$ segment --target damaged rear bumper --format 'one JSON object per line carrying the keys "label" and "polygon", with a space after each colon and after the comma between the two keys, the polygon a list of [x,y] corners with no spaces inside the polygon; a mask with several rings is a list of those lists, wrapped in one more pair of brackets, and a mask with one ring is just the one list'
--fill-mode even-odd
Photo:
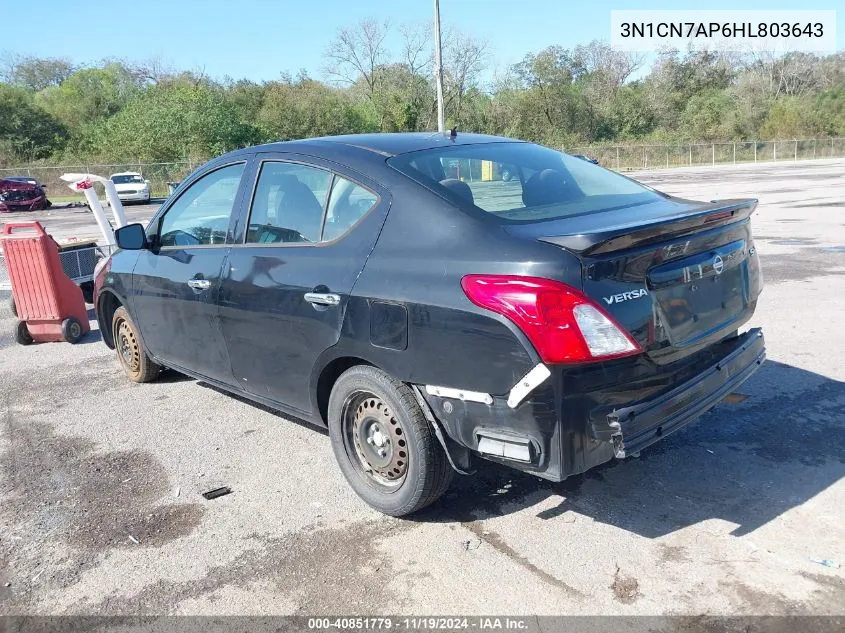
{"label": "damaged rear bumper", "polygon": [[624,458],[627,454],[635,453],[658,441],[663,437],[695,420],[736,389],[756,371],[765,359],[765,347],[761,329],[753,329],[739,338],[737,348],[701,373],[665,394],[647,401],[617,409],[607,415],[606,426],[596,430],[612,429],[611,438],[616,458]]}
{"label": "damaged rear bumper", "polygon": [[737,388],[755,372],[765,359],[765,345],[761,330],[753,329],[742,335],[722,342],[672,368],[657,368],[645,356],[617,362],[576,367],[550,366],[550,375],[516,406],[512,397],[509,407],[508,394],[490,395],[452,390],[420,389],[420,394],[445,431],[456,454],[463,448],[483,457],[553,481],[560,481],[605,462],[638,452],[676,430],[692,422]]}

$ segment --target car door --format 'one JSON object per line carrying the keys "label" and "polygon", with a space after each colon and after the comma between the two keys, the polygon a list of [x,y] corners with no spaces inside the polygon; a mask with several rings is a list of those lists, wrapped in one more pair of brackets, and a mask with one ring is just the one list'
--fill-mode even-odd
{"label": "car door", "polygon": [[166,365],[196,373],[226,383],[232,383],[231,369],[226,347],[219,328],[217,298],[220,287],[220,275],[230,246],[233,215],[242,195],[242,184],[246,161],[239,161],[214,168],[197,178],[159,215],[151,222],[147,230],[151,248],[141,252],[133,272],[132,297],[132,314],[139,328],[145,345],[152,354]]}
{"label": "car door", "polygon": [[386,192],[363,177],[316,158],[281,154],[266,154],[258,157],[257,178],[250,204],[243,207],[247,215],[239,244],[233,245],[223,276],[220,294],[221,329],[227,343],[235,378],[246,391],[308,415],[311,411],[309,381],[316,357],[338,341],[348,299],[356,280],[374,246],[390,204]]}

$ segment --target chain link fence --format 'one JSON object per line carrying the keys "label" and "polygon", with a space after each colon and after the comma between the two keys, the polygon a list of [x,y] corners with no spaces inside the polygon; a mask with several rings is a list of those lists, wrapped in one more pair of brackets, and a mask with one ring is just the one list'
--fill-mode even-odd
{"label": "chain link fence", "polygon": [[[775,161],[789,161],[845,157],[845,138],[803,139],[772,141],[749,141],[679,144],[590,145],[566,148],[567,152],[596,158],[605,167],[622,171],[655,169],[686,166],[697,166]],[[102,164],[72,164],[52,166],[34,165],[0,169],[0,179],[6,176],[25,176],[34,178],[47,186],[48,197],[58,199],[66,198],[74,195],[59,177],[65,173],[91,173],[107,177],[114,173],[128,171],[141,173],[151,184],[153,197],[165,197],[169,192],[168,183],[179,182],[199,165],[192,161],[164,163],[148,163],[136,161],[128,163]]]}
{"label": "chain link fence", "polygon": [[64,198],[75,195],[59,177],[66,173],[89,173],[107,177],[112,174],[126,171],[141,173],[145,179],[150,180],[152,196],[157,197],[164,197],[169,193],[168,182],[180,182],[185,177],[198,165],[192,161],[168,163],[145,163],[141,162],[106,164],[71,164],[51,166],[34,165],[0,169],[0,179],[9,176],[24,176],[36,179],[47,187],[48,196],[51,200]]}
{"label": "chain link fence", "polygon": [[657,169],[686,166],[698,166],[776,161],[790,161],[845,157],[845,139],[841,138],[803,139],[772,141],[747,141],[685,144],[623,145],[595,145],[567,148],[568,153],[581,154],[598,160],[603,166],[621,171]]}

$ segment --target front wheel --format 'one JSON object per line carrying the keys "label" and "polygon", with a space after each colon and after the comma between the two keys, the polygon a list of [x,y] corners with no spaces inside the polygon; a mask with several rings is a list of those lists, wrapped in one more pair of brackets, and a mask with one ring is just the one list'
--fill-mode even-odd
{"label": "front wheel", "polygon": [[143,348],[137,328],[125,307],[121,306],[115,311],[112,322],[113,339],[118,358],[128,378],[134,382],[141,383],[153,381],[159,374],[162,367],[151,360]]}
{"label": "front wheel", "polygon": [[454,475],[445,454],[409,387],[380,370],[369,366],[356,366],[343,373],[333,387],[328,406],[329,432],[335,457],[346,479],[358,495],[373,508],[392,516],[404,516],[420,510],[437,500],[447,489]]}

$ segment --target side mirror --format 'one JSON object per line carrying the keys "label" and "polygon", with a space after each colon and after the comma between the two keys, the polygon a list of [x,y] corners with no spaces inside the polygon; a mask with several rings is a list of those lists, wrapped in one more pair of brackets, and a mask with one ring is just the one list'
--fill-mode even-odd
{"label": "side mirror", "polygon": [[150,180],[146,179],[144,180],[145,184],[149,185],[150,184]]}
{"label": "side mirror", "polygon": [[144,228],[141,224],[133,223],[120,228],[115,231],[115,237],[118,247],[125,250],[141,250],[146,249],[148,245]]}

